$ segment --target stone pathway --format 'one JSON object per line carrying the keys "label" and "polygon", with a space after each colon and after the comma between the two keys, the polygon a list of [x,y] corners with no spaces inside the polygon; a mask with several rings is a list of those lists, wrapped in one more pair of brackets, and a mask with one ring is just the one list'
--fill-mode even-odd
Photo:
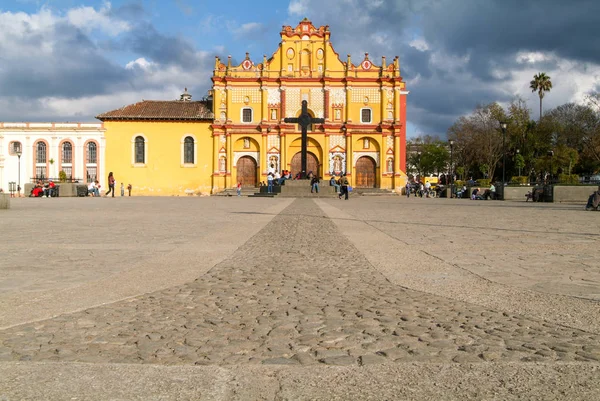
{"label": "stone pathway", "polygon": [[262,230],[224,261],[193,282],[131,299],[0,331],[0,361],[71,361],[101,363],[129,363],[219,365],[266,364],[305,365],[316,364],[339,365],[364,365],[388,362],[577,361],[600,361],[600,335],[516,315],[498,312],[463,302],[410,290],[394,285],[372,267],[369,263],[310,199],[297,199]]}

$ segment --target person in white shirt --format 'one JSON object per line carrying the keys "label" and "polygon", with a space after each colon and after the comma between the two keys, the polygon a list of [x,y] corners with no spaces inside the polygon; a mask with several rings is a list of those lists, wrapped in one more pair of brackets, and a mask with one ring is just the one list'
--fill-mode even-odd
{"label": "person in white shirt", "polygon": [[429,197],[431,186],[430,182],[429,181],[425,183],[425,191],[426,197]]}
{"label": "person in white shirt", "polygon": [[88,193],[95,197],[99,197],[100,196],[99,191],[97,184],[97,181],[92,181],[88,186]]}

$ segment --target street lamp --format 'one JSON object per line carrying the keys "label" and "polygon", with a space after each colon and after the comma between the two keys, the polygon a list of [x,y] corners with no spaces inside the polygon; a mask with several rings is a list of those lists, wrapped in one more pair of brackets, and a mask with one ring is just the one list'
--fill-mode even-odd
{"label": "street lamp", "polygon": [[17,190],[20,198],[21,195],[20,194],[21,189],[20,184],[20,160],[22,153],[21,147],[19,146],[15,152],[18,157],[18,183]]}
{"label": "street lamp", "polygon": [[553,175],[553,170],[552,165],[554,153],[551,149],[550,151],[547,152],[547,154],[550,158],[550,184],[552,183]]}
{"label": "street lamp", "polygon": [[454,197],[453,196],[453,149],[454,141],[451,139],[449,142],[451,154],[450,176],[450,198]]}
{"label": "street lamp", "polygon": [[508,123],[500,121],[500,126],[502,130],[503,136],[503,145],[502,149],[503,153],[503,158],[502,177],[502,186],[504,190],[505,180],[505,170],[506,160],[505,141],[507,125],[507,124]]}
{"label": "street lamp", "polygon": [[520,160],[518,156],[519,156],[520,150],[518,149],[516,149],[517,159],[519,174],[518,174],[520,178],[521,174],[521,165]]}

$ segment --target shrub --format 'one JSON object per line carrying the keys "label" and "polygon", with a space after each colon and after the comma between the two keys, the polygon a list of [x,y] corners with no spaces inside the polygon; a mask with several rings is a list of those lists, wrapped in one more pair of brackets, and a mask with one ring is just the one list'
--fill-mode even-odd
{"label": "shrub", "polygon": [[67,176],[65,172],[61,170],[59,173],[59,181],[64,183],[65,181],[66,183]]}
{"label": "shrub", "polygon": [[464,180],[455,180],[454,182],[454,186],[457,187],[464,187],[462,186],[466,185]]}
{"label": "shrub", "polygon": [[578,175],[560,174],[558,175],[559,183],[566,184],[572,184],[574,185],[579,184],[580,180]]}
{"label": "shrub", "polygon": [[523,185],[523,184],[527,184],[528,180],[528,177],[526,176],[513,176],[511,179],[511,183]]}
{"label": "shrub", "polygon": [[480,187],[489,187],[490,185],[491,180],[489,179],[478,179],[477,181]]}

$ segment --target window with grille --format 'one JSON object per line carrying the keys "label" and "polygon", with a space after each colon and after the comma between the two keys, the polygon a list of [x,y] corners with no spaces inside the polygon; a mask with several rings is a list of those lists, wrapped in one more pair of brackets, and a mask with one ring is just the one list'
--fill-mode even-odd
{"label": "window with grille", "polygon": [[86,182],[92,182],[96,180],[97,180],[97,167],[93,166],[87,166],[86,169]]}
{"label": "window with grille", "polygon": [[96,143],[92,142],[90,142],[89,144],[88,142],[87,153],[87,163],[92,164],[96,164],[97,162],[97,147]]}
{"label": "window with grille", "polygon": [[145,141],[143,137],[139,136],[135,138],[135,163],[139,163],[144,164],[145,162]]}
{"label": "window with grille", "polygon": [[366,108],[361,110],[361,122],[364,123],[370,123],[371,121],[371,109]]}
{"label": "window with grille", "polygon": [[248,108],[244,108],[242,111],[242,122],[247,123],[253,122],[252,121],[252,109]]}
{"label": "window with grille", "polygon": [[72,167],[70,166],[62,166],[62,170],[65,174],[67,178],[72,179]]}
{"label": "window with grille", "polygon": [[193,164],[194,162],[194,139],[189,136],[184,139],[184,163],[188,163]]}
{"label": "window with grille", "polygon": [[15,156],[13,155],[17,155],[18,152],[22,152],[22,146],[20,142],[14,141],[16,142],[11,142],[9,145],[9,154]]}
{"label": "window with grille", "polygon": [[36,177],[34,177],[38,180],[45,180],[47,177],[46,171],[46,167],[44,166],[36,166]]}
{"label": "window with grille", "polygon": [[44,163],[44,165],[47,161],[46,144],[43,142],[38,142],[36,148],[36,163]]}
{"label": "window with grille", "polygon": [[68,164],[72,163],[72,144],[69,142],[65,142],[62,147],[62,163]]}

